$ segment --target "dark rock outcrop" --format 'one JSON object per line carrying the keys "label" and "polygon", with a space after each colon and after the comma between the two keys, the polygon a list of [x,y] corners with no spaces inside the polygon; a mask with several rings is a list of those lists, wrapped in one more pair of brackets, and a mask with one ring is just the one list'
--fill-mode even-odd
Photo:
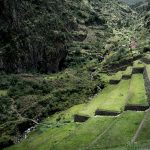
{"label": "dark rock outcrop", "polygon": [[116,116],[120,114],[120,112],[112,111],[105,110],[101,110],[97,109],[95,112],[95,115],[110,116]]}
{"label": "dark rock outcrop", "polygon": [[144,71],[144,67],[134,67],[132,71],[132,74],[141,73],[145,72]]}
{"label": "dark rock outcrop", "polygon": [[150,108],[148,107],[150,106],[140,105],[131,105],[129,104],[125,106],[125,111],[129,110],[136,111],[144,111]]}
{"label": "dark rock outcrop", "polygon": [[89,116],[79,115],[75,114],[77,115],[74,115],[74,122],[83,122],[87,121],[90,117]]}
{"label": "dark rock outcrop", "polygon": [[[54,3],[50,3],[47,1],[42,1],[38,2],[21,0],[23,1],[15,0],[0,0],[0,40],[1,46],[0,55],[0,69],[9,72],[14,72],[16,73],[28,71],[33,71],[46,73],[49,72],[56,72],[62,69],[65,59],[67,55],[67,46],[66,46],[69,41],[69,32],[77,29],[78,25],[74,19],[70,17],[66,16],[62,16],[60,15],[64,10],[62,1],[58,1]],[[50,9],[51,7],[54,12],[52,13]],[[65,22],[60,18],[66,19]]]}
{"label": "dark rock outcrop", "polygon": [[36,124],[32,122],[34,121],[26,120],[25,120],[17,124],[16,128],[19,132],[21,134],[25,133],[23,132],[25,131],[29,128],[33,126],[34,125]]}
{"label": "dark rock outcrop", "polygon": [[131,79],[132,75],[124,75],[123,74],[122,79],[126,80]]}
{"label": "dark rock outcrop", "polygon": [[109,82],[109,84],[117,84],[121,81],[119,80],[111,79]]}

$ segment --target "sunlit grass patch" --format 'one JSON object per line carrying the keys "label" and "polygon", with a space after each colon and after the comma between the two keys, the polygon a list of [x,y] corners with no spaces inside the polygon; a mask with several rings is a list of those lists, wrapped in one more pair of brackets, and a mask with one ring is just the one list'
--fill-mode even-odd
{"label": "sunlit grass patch", "polygon": [[0,90],[0,96],[6,96],[7,94],[7,90]]}
{"label": "sunlit grass patch", "polygon": [[115,124],[113,124],[107,132],[102,136],[92,145],[90,146],[91,150],[94,149],[101,149],[117,147],[126,146],[128,142],[129,143],[136,132],[137,129],[144,115],[144,113],[142,112],[135,112],[127,111],[129,112],[124,112],[124,113],[120,115]]}
{"label": "sunlit grass patch", "polygon": [[133,74],[131,80],[129,91],[128,95],[128,99],[127,104],[135,104],[148,105],[147,97],[144,83],[143,74]]}

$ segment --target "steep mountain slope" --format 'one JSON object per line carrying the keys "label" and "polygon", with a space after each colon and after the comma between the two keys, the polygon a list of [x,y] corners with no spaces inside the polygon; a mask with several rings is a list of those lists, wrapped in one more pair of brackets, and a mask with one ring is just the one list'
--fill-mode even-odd
{"label": "steep mountain slope", "polygon": [[100,89],[104,87],[103,81],[99,76],[98,72],[93,73],[95,67],[100,68],[99,63],[108,52],[111,47],[115,48],[115,44],[108,42],[111,46],[105,47],[108,39],[114,36],[113,30],[126,26],[126,22],[130,24],[128,16],[131,16],[131,21],[133,11],[126,5],[115,0],[112,2],[106,0],[98,1],[100,0],[92,1],[85,0],[79,1],[55,1],[47,0],[43,1],[1,1],[1,61],[1,68],[9,72],[20,72],[30,70],[36,70],[44,72],[58,71],[65,61],[67,67],[73,67],[73,69],[69,69],[55,75],[45,76],[35,75],[15,75],[13,76],[1,75],[1,92],[6,94],[1,94],[1,113],[1,126],[0,130],[1,134],[1,148],[16,142],[18,138],[23,131],[43,118],[58,111],[65,109],[75,104],[82,103],[94,94]]}
{"label": "steep mountain slope", "polygon": [[[1,10],[0,24],[1,36],[0,34],[1,48],[1,69],[10,72],[22,72],[32,70],[43,72],[55,72],[63,68],[63,64],[68,52],[69,43],[72,43],[72,41],[82,41],[86,38],[88,31],[88,26],[101,26],[104,32],[96,33],[98,34],[102,34],[101,37],[106,32],[108,35],[111,34],[111,28],[107,26],[107,22],[112,22],[117,23],[124,15],[125,19],[132,12],[129,8],[121,4],[119,9],[119,4],[117,1],[113,1],[112,8],[116,8],[115,13],[113,9],[111,11],[114,16],[108,15],[107,9],[109,5],[106,0],[98,1],[94,1],[96,2],[86,0],[78,1],[73,2],[68,0],[67,1],[63,0],[54,2],[50,0],[39,1],[35,2],[34,0],[30,1],[20,1],[12,0],[14,1],[6,0],[8,1],[1,0],[1,5],[0,12]],[[97,47],[100,49],[102,47],[98,47],[101,43]],[[121,10],[122,14],[118,11]]]}
{"label": "steep mountain slope", "polygon": [[[130,74],[131,69],[115,74],[111,73],[121,69],[126,69],[128,65],[132,65],[134,60],[141,58],[144,52],[149,51],[149,37],[147,17],[143,13],[140,15],[125,4],[116,0],[74,0],[62,0],[54,1],[50,0],[38,1],[33,0],[29,1],[7,0],[2,0],[0,7],[1,16],[0,19],[0,29],[1,33],[0,38],[0,47],[1,51],[0,58],[0,64],[1,70],[14,73],[25,72],[30,72],[30,74],[23,74],[7,75],[2,72],[0,76],[1,80],[0,87],[0,101],[1,105],[0,130],[1,135],[0,140],[0,147],[2,148],[16,143],[26,136],[23,132],[35,124],[39,125],[35,132],[31,133],[31,139],[35,139],[32,144],[28,144],[28,140],[11,149],[44,149],[50,146],[53,150],[56,142],[57,146],[56,149],[62,147],[66,149],[64,143],[66,143],[68,138],[74,136],[73,140],[78,146],[78,141],[74,134],[78,129],[78,124],[74,123],[72,117],[75,113],[84,112],[94,115],[96,106],[101,103],[100,108],[114,109],[122,112],[130,81],[121,82],[118,86],[110,86],[108,82],[118,82],[124,73]],[[143,112],[138,115],[132,112],[122,114],[120,118],[115,120],[120,120],[118,125],[114,123],[113,128],[115,132],[119,126],[119,132],[123,132],[128,136],[124,140],[125,143],[133,136],[143,116]],[[98,121],[93,119],[89,122],[81,127],[78,134],[80,137],[80,131],[89,136],[88,130],[95,127],[100,133],[94,132],[91,138],[87,138],[88,141],[84,140],[89,144],[93,140],[99,137],[97,134],[101,135],[104,128],[98,128],[101,121],[107,130],[108,125],[113,119],[105,118]],[[138,87],[137,92],[142,89],[142,92],[131,97],[131,102],[138,102],[137,97],[143,96],[145,101],[146,97],[141,74],[134,77],[132,84]],[[126,128],[122,129],[122,120],[124,124],[127,118],[132,125],[131,133]],[[90,102],[93,96],[99,92],[101,98],[101,90],[105,88],[103,100],[99,101],[99,97]],[[31,72],[59,72],[54,74],[31,74]],[[41,124],[40,122],[45,118],[54,114],[57,113]],[[68,141],[67,147],[70,148],[72,141]],[[135,62],[135,68],[142,64]],[[135,82],[140,82],[140,85],[136,85]],[[113,146],[119,145],[116,141]],[[106,141],[101,141],[104,146]],[[109,98],[109,92],[113,95]],[[69,111],[65,109],[72,107]],[[50,145],[48,141],[51,136]],[[81,104],[74,107],[72,105]],[[132,121],[132,116],[136,118]],[[59,141],[56,132],[60,138]],[[63,143],[59,142],[63,139]],[[116,100],[121,99],[121,101]]]}

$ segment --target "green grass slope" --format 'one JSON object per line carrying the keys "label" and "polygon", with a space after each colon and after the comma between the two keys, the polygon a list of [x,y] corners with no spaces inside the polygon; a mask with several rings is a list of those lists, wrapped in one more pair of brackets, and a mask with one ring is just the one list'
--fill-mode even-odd
{"label": "green grass slope", "polygon": [[146,111],[146,115],[145,119],[144,124],[140,132],[136,141],[136,142],[141,144],[145,142],[148,142],[146,143],[150,142],[150,111],[149,109],[147,113]]}
{"label": "green grass slope", "polygon": [[92,118],[85,123],[83,124],[70,123],[65,125],[62,125],[58,127],[51,128],[47,128],[43,126],[39,126],[36,130],[36,131],[31,134],[30,134],[29,138],[25,140],[21,143],[17,145],[13,146],[7,149],[14,150],[30,150],[28,149],[37,150],[64,150],[67,148],[73,150],[77,149],[78,148],[82,148],[84,147],[94,140],[98,135],[102,133],[104,129],[108,127],[109,125],[113,120],[113,118],[109,117],[103,117],[101,118]]}
{"label": "green grass slope", "polygon": [[86,122],[82,124],[72,123],[66,124],[56,127],[52,128],[48,128],[43,125],[40,125],[35,131],[31,133],[29,137],[21,143],[19,144],[6,149],[7,150],[66,150],[64,149],[76,150],[80,149],[87,150],[92,150],[110,148],[119,146],[123,146],[130,142],[136,131],[143,117],[144,113],[142,112],[137,112],[139,113],[129,111],[124,113],[118,117],[95,117],[90,119]]}
{"label": "green grass slope", "polygon": [[128,90],[130,82],[130,80],[123,80],[117,85],[108,85],[103,91],[93,98],[93,100],[82,108],[84,109],[78,112],[78,113],[82,115],[94,116],[96,110],[99,109],[105,110],[108,111],[116,111],[120,112],[123,111],[125,103],[126,103],[126,99],[128,94]]}
{"label": "green grass slope", "polygon": [[118,112],[123,111],[125,103],[126,103],[126,100],[128,92],[130,81],[131,80],[123,80],[117,85],[118,86],[111,91],[108,91],[107,96],[105,98],[98,100],[100,101],[98,106],[96,107],[99,109],[105,110],[118,111]]}
{"label": "green grass slope", "polygon": [[148,105],[147,97],[144,83],[143,74],[133,74],[132,77],[129,90],[128,96],[128,100],[127,104],[135,104]]}
{"label": "green grass slope", "polygon": [[126,146],[128,142],[129,144],[136,131],[144,115],[144,113],[142,112],[133,112],[129,111],[124,113],[123,113],[117,120],[115,124],[104,134],[93,143],[88,149],[89,150],[98,150],[110,148],[116,148],[122,146]]}

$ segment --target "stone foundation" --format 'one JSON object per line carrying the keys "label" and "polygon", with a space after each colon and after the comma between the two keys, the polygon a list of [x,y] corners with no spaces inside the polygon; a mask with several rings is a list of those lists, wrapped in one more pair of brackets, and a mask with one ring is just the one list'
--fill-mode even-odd
{"label": "stone foundation", "polygon": [[109,82],[109,84],[117,84],[121,81],[119,80],[115,80],[111,79]]}
{"label": "stone foundation", "polygon": [[132,75],[133,74],[129,75],[124,75],[123,74],[122,79],[126,80],[131,79]]}
{"label": "stone foundation", "polygon": [[89,116],[77,115],[78,114],[74,115],[74,122],[83,122],[87,121],[90,117]]}
{"label": "stone foundation", "polygon": [[116,116],[120,114],[120,112],[111,111],[101,110],[97,109],[95,112],[95,115],[108,116]]}
{"label": "stone foundation", "polygon": [[141,73],[145,72],[144,71],[144,67],[136,67],[132,69],[132,74]]}
{"label": "stone foundation", "polygon": [[144,111],[150,108],[148,107],[150,106],[140,105],[131,105],[129,104],[125,106],[125,111],[129,110],[136,111]]}

